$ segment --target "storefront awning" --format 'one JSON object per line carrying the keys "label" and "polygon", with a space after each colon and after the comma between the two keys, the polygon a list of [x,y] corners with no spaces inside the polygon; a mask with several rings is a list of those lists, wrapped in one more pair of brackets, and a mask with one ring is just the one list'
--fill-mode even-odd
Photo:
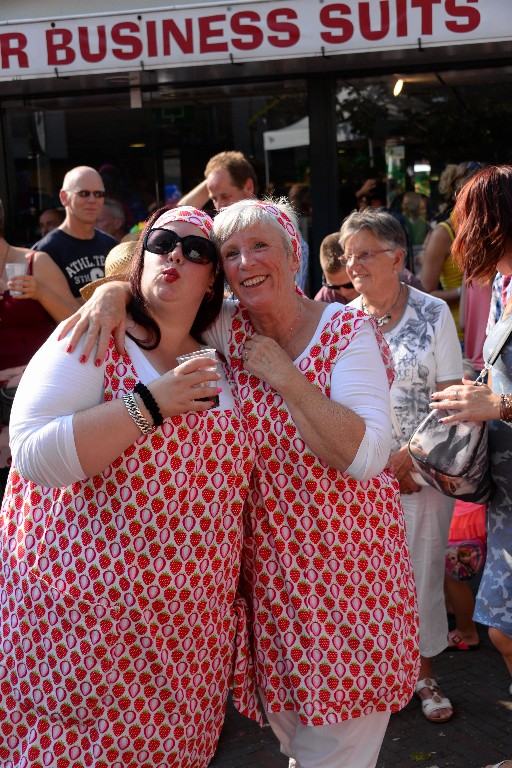
{"label": "storefront awning", "polygon": [[41,17],[17,20],[14,13],[7,21],[0,21],[0,81],[110,72],[253,63],[291,59],[316,58],[398,51],[409,52],[434,48],[510,40],[510,0],[460,0],[456,3],[406,3],[330,2],[314,3],[309,0],[275,2],[264,0],[239,0],[231,3],[207,2],[132,11],[117,10],[103,13],[48,17],[41,3]]}

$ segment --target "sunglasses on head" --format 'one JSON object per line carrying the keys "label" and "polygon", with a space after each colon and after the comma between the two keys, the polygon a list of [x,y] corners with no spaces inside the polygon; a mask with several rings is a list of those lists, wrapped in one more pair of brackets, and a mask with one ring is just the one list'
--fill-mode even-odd
{"label": "sunglasses on head", "polygon": [[155,228],[149,230],[146,234],[144,240],[144,249],[157,255],[167,255],[171,253],[179,243],[181,247],[183,255],[187,260],[197,264],[205,265],[215,261],[217,256],[214,244],[206,238],[198,236],[192,235],[181,237],[171,230],[162,228]]}
{"label": "sunglasses on head", "polygon": [[322,281],[322,285],[330,289],[337,290],[341,288],[346,289],[350,289],[354,288],[353,284],[352,282],[348,282],[343,284],[333,284],[329,283],[323,276]]}

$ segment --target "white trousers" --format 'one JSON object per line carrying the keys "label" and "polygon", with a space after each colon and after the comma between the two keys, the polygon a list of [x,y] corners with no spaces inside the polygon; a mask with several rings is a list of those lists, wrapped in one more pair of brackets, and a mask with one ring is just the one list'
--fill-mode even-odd
{"label": "white trousers", "polygon": [[381,746],[390,717],[390,711],[377,713],[338,723],[319,726],[302,725],[297,712],[282,711],[278,713],[266,713],[270,726],[280,742],[282,752],[290,758],[289,768],[375,768]]}
{"label": "white trousers", "polygon": [[407,535],[418,599],[420,654],[428,658],[434,657],[445,649],[447,645],[448,624],[444,591],[445,557],[449,531],[455,500],[442,494],[433,488],[426,486],[419,493],[402,496]]}

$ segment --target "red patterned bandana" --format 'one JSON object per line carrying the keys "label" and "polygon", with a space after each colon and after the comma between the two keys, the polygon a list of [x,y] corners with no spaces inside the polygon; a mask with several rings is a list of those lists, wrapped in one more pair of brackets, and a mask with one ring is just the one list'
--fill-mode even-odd
{"label": "red patterned bandana", "polygon": [[152,224],[152,229],[162,227],[166,224],[175,221],[184,221],[200,228],[207,238],[210,239],[210,234],[213,227],[213,221],[210,216],[201,210],[190,206],[179,206],[166,211]]}
{"label": "red patterned bandana", "polygon": [[253,204],[273,215],[286,232],[291,241],[293,249],[297,259],[298,264],[300,265],[301,255],[301,248],[299,236],[290,218],[282,211],[273,204],[262,200],[255,200]]}

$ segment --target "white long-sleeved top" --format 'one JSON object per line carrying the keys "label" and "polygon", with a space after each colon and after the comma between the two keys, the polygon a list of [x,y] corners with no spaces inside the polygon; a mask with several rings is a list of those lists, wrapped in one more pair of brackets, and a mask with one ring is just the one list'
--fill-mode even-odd
{"label": "white long-sleeved top", "polygon": [[[103,403],[104,365],[96,367],[91,358],[86,364],[80,363],[81,346],[72,354],[66,354],[67,339],[58,340],[58,327],[29,363],[18,388],[12,411],[10,425],[10,445],[14,464],[25,477],[42,486],[61,487],[86,477],[79,461],[73,434],[73,414]],[[346,472],[358,479],[368,479],[382,471],[388,460],[391,444],[391,426],[388,382],[374,333],[369,323],[365,323],[333,369],[331,383],[331,398],[357,413],[365,422],[366,430],[354,460]],[[126,349],[142,382],[146,384],[160,376],[133,340],[125,338]],[[230,305],[229,301],[216,324],[205,336],[210,345],[226,352],[229,329]],[[309,346],[317,342],[322,328],[329,316],[342,306],[334,303],[327,305]],[[221,379],[220,408],[232,408],[232,394],[225,379]],[[293,362],[298,365],[302,356]]]}
{"label": "white long-sleeved top", "polygon": [[[373,328],[367,321],[358,330],[354,337],[333,368],[331,376],[330,399],[352,410],[365,421],[366,430],[356,455],[350,466],[346,469],[346,473],[360,480],[368,479],[380,473],[385,467],[389,458],[392,432],[390,410],[390,394],[387,376]],[[227,356],[231,322],[232,302],[226,302],[219,319],[205,334],[206,341]],[[327,304],[308,347],[293,361],[295,366],[299,367],[302,358],[307,356],[311,347],[319,342],[322,330],[332,315],[345,308],[340,303]],[[325,430],[329,429],[329,425],[325,424]]]}
{"label": "white long-sleeved top", "polygon": [[[20,382],[12,409],[10,425],[10,446],[14,464],[25,477],[42,486],[61,487],[86,477],[78,459],[73,432],[73,414],[104,402],[104,386],[105,364],[95,367],[92,356],[86,364],[79,362],[83,343],[82,339],[77,350],[71,354],[65,354],[66,340],[57,341],[59,327],[31,359]],[[142,382],[147,384],[160,376],[146,358],[143,351],[127,336],[125,342],[126,349]],[[232,408],[233,400],[229,385],[223,376],[217,385],[223,389],[220,395],[220,409]],[[220,364],[217,371],[223,373]]]}

